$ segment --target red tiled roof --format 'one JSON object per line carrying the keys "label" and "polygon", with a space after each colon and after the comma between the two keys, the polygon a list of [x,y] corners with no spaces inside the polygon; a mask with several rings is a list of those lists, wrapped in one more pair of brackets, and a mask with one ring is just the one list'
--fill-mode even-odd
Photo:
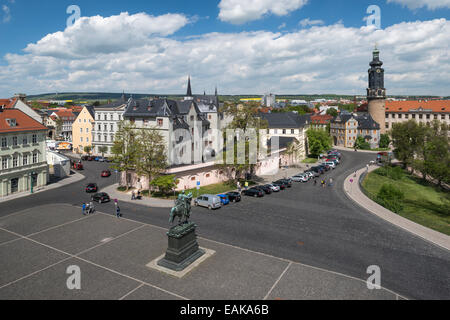
{"label": "red tiled roof", "polygon": [[9,99],[0,99],[0,106],[4,106],[2,107],[6,109],[13,108],[17,100],[17,98],[13,98]]}
{"label": "red tiled roof", "polygon": [[326,124],[330,123],[333,118],[333,116],[329,115],[314,115],[312,116],[311,117],[311,123],[318,124]]}
{"label": "red tiled roof", "polygon": [[[29,131],[44,130],[49,130],[45,126],[40,123],[27,115],[21,111],[17,109],[4,109],[0,114],[0,133],[13,132]],[[8,124],[7,119],[15,119],[16,123],[16,126],[12,127]]]}
{"label": "red tiled roof", "polygon": [[423,109],[424,110],[430,110],[436,113],[450,113],[450,100],[415,100],[413,101],[386,101],[386,112],[410,112],[413,110]]}
{"label": "red tiled roof", "polygon": [[71,116],[74,120],[76,118],[75,114],[70,110],[66,110],[68,109],[64,110],[59,110],[54,113],[60,118],[71,118]]}

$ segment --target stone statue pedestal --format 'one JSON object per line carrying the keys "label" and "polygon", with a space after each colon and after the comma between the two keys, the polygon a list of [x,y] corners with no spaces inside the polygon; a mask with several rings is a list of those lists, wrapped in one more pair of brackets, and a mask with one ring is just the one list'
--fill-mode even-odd
{"label": "stone statue pedestal", "polygon": [[186,223],[172,227],[167,233],[168,239],[168,248],[164,257],[156,263],[157,265],[176,271],[182,271],[205,253],[205,251],[199,248],[197,241],[197,236],[195,232],[197,226],[191,222],[190,223]]}

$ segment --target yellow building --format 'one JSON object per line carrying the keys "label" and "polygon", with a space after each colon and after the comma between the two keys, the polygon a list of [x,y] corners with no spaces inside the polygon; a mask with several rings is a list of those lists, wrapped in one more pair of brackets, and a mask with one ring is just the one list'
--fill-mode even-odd
{"label": "yellow building", "polygon": [[75,120],[72,126],[72,132],[73,152],[80,153],[84,153],[84,147],[93,145],[93,137],[92,132],[94,128],[94,118],[95,120],[94,108],[90,106],[85,106],[82,110],[78,116]]}

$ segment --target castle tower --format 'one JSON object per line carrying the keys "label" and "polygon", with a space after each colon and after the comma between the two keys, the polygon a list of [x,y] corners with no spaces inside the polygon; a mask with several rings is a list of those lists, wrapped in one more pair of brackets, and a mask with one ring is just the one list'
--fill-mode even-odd
{"label": "castle tower", "polygon": [[380,126],[380,133],[382,134],[386,133],[385,118],[385,108],[386,90],[384,87],[384,69],[382,68],[383,62],[379,58],[379,51],[376,46],[373,52],[373,59],[370,63],[371,68],[368,70],[369,76],[369,86],[367,90],[368,108],[368,112],[372,117]]}

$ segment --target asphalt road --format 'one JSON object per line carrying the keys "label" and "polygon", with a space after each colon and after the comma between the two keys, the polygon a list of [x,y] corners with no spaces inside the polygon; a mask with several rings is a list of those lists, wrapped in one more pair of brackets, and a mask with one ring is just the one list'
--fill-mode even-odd
{"label": "asphalt road", "polygon": [[[208,239],[318,267],[363,279],[368,279],[367,268],[373,264],[381,268],[381,286],[412,299],[450,299],[450,252],[392,225],[361,208],[346,197],[342,189],[344,178],[374,158],[374,154],[347,152],[343,152],[343,163],[336,169],[327,173],[327,178],[332,177],[335,183],[333,187],[322,188],[311,183],[296,183],[293,188],[258,199],[244,197],[242,202],[228,205],[221,209],[212,211],[202,208],[194,208],[191,217],[198,225],[198,235]],[[84,186],[89,182],[96,182],[100,189],[116,182],[115,174],[108,178],[100,178],[100,172],[109,164],[93,162],[84,162],[85,170],[81,172],[87,177],[78,183],[0,204],[0,217],[35,206],[53,203],[66,203],[80,206],[82,202],[89,201],[90,197],[84,191]],[[134,203],[120,203],[121,211],[126,218],[162,227],[168,228],[168,208],[150,208],[139,205],[138,201]],[[114,203],[96,205],[103,212],[114,214]]]}

